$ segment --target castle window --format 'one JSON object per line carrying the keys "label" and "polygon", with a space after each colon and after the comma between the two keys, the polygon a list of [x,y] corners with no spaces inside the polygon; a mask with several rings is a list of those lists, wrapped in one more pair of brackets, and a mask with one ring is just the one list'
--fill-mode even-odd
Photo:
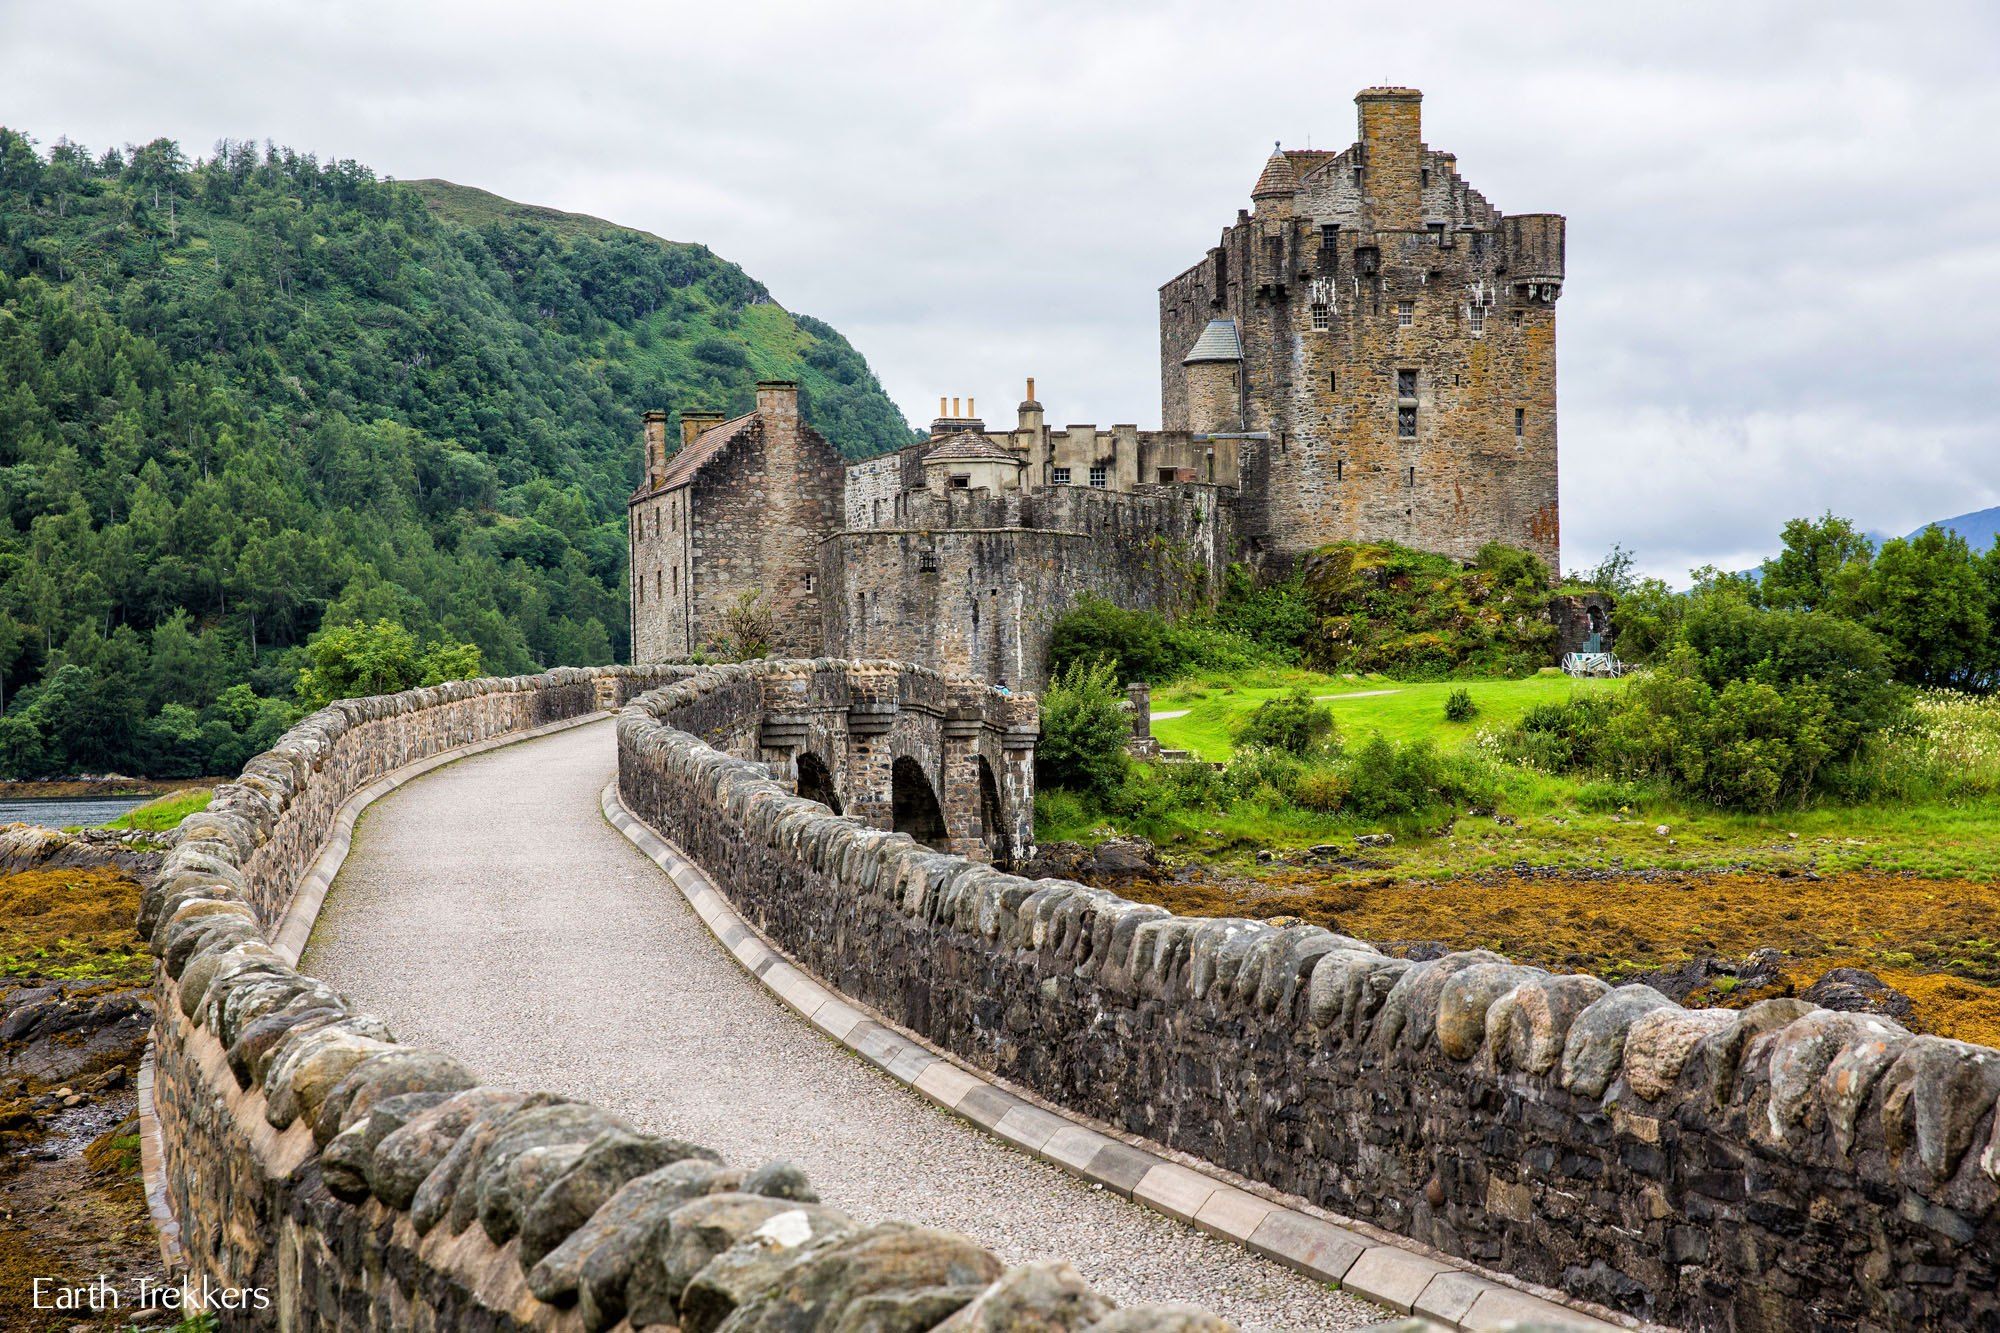
{"label": "castle window", "polygon": [[950,474],[949,479],[949,488],[954,489],[970,489],[971,478],[969,474]]}
{"label": "castle window", "polygon": [[1060,466],[1052,468],[1052,484],[1066,486],[1071,484],[1071,468],[1064,466]]}
{"label": "castle window", "polygon": [[1107,487],[1108,477],[1107,468],[1103,465],[1092,465],[1089,469],[1088,477],[1090,486],[1100,488]]}
{"label": "castle window", "polygon": [[1412,466],[1407,469],[1407,487],[1414,488],[1416,467]]}
{"label": "castle window", "polygon": [[1402,438],[1415,438],[1417,434],[1417,407],[1409,405],[1397,408],[1398,435]]}
{"label": "castle window", "polygon": [[1485,307],[1478,305],[1473,305],[1470,309],[1470,319],[1469,328],[1471,333],[1476,336],[1483,336],[1485,329]]}
{"label": "castle window", "polygon": [[1376,276],[1379,271],[1380,252],[1377,246],[1364,246],[1356,248],[1355,257],[1357,275],[1364,277]]}
{"label": "castle window", "polygon": [[1525,409],[1515,408],[1514,432],[1517,439],[1524,437],[1525,421]]}
{"label": "castle window", "polygon": [[1446,236],[1445,224],[1441,222],[1432,222],[1425,224],[1430,244],[1442,246],[1445,242]]}
{"label": "castle window", "polygon": [[1159,484],[1174,484],[1178,478],[1177,468],[1157,468],[1157,476]]}
{"label": "castle window", "polygon": [[1362,189],[1364,186],[1364,168],[1357,167],[1352,170],[1352,182],[1355,189]]}
{"label": "castle window", "polygon": [[1417,396],[1418,374],[1417,369],[1398,369],[1397,374],[1397,394],[1400,399],[1413,399]]}
{"label": "castle window", "polygon": [[1337,391],[1338,387],[1338,379],[1337,372],[1329,372],[1329,380],[1328,387],[1330,392]]}
{"label": "castle window", "polygon": [[1344,479],[1344,459],[1336,459],[1336,470],[1335,479],[1337,482]]}
{"label": "castle window", "polygon": [[1330,327],[1330,307],[1328,303],[1321,301],[1311,302],[1310,312],[1311,318],[1311,327],[1316,331],[1327,331]]}
{"label": "castle window", "polygon": [[1413,324],[1414,308],[1414,301],[1405,300],[1397,302],[1397,323],[1399,327],[1408,327]]}
{"label": "castle window", "polygon": [[938,573],[938,560],[935,550],[927,549],[920,552],[918,569],[920,573]]}
{"label": "castle window", "polygon": [[1428,167],[1420,169],[1420,188],[1428,188],[1430,184],[1430,170]]}
{"label": "castle window", "polygon": [[805,592],[810,593],[814,591],[814,581],[815,577],[812,572],[806,572],[803,577],[803,586]]}

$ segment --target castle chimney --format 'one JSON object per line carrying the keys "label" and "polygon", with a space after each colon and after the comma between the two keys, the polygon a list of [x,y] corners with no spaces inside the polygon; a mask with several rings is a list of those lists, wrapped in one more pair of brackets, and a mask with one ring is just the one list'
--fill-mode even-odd
{"label": "castle chimney", "polygon": [[951,401],[952,405],[951,417],[955,419],[960,418],[959,405],[960,400],[954,396]]}
{"label": "castle chimney", "polygon": [[1356,95],[1362,160],[1362,192],[1375,229],[1390,231],[1417,231],[1422,229],[1421,178],[1422,174],[1421,93],[1412,88],[1380,87],[1366,89]]}
{"label": "castle chimney", "polygon": [[1035,395],[1035,379],[1029,376],[1026,380],[1026,396],[1019,405],[1017,431],[1023,436],[1019,447],[1033,449],[1038,445],[1043,421],[1043,410]]}
{"label": "castle chimney", "polygon": [[691,445],[700,434],[725,419],[724,414],[718,411],[694,410],[683,410],[681,414],[681,447],[685,448]]}
{"label": "castle chimney", "polygon": [[756,412],[761,417],[785,417],[796,418],[798,413],[798,382],[786,380],[758,381],[756,388]]}
{"label": "castle chimney", "polygon": [[655,409],[646,411],[643,416],[643,433],[645,468],[648,486],[656,485],[663,474],[665,466],[667,412]]}
{"label": "castle chimney", "polygon": [[941,419],[947,416],[947,397],[941,394],[938,411],[938,415]]}
{"label": "castle chimney", "polygon": [[968,397],[966,401],[966,416],[969,418],[976,418],[976,414],[975,399]]}

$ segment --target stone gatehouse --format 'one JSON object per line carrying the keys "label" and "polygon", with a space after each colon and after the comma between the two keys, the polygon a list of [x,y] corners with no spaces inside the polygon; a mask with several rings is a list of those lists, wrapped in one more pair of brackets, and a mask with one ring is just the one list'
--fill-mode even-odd
{"label": "stone gatehouse", "polygon": [[754,411],[733,420],[682,408],[677,449],[669,449],[669,413],[647,414],[645,479],[629,501],[634,659],[643,663],[727,652],[746,608],[769,622],[773,651],[796,656],[891,657],[986,681],[1040,688],[1053,621],[1086,593],[1133,607],[1175,610],[1214,594],[1233,560],[1273,574],[1330,540],[1390,540],[1468,560],[1492,540],[1532,550],[1554,571],[1559,557],[1554,309],[1564,278],[1564,218],[1551,214],[1504,216],[1458,174],[1456,158],[1422,142],[1418,91],[1376,87],[1358,94],[1358,140],[1343,151],[1277,150],[1265,164],[1243,209],[1205,257],[1160,289],[1161,430],[1127,424],[1048,426],[1031,378],[1011,426],[988,427],[971,399],[942,398],[927,438],[890,454],[844,465],[837,449],[802,421],[795,383],[760,383]]}

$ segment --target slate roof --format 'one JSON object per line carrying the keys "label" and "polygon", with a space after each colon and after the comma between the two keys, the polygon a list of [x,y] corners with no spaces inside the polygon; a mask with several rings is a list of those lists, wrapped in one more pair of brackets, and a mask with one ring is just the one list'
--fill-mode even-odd
{"label": "slate roof", "polygon": [[1210,320],[1184,360],[1184,364],[1220,361],[1241,361],[1242,351],[1235,320],[1226,318]]}
{"label": "slate roof", "polygon": [[1298,177],[1288,156],[1281,150],[1274,150],[1251,192],[1251,197],[1255,199],[1271,196],[1284,196],[1294,194],[1298,185]]}
{"label": "slate roof", "polygon": [[673,489],[688,483],[705,463],[751,427],[755,421],[755,412],[718,424],[704,431],[669,459],[660,482],[652,491],[657,492]]}
{"label": "slate roof", "polygon": [[971,431],[962,431],[946,440],[924,455],[924,462],[1005,462],[1019,465],[1025,462],[1019,455],[995,445],[982,434]]}

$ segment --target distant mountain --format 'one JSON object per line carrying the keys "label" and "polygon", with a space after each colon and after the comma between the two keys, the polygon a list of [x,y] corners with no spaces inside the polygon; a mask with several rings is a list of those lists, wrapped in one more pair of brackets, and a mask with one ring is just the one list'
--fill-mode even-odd
{"label": "distant mountain", "polygon": [[[1974,551],[1983,551],[1991,547],[2000,533],[2000,506],[1966,513],[1950,518],[1933,521],[1935,525],[1958,533]],[[1931,523],[1919,527],[1907,535],[1913,538]]]}

